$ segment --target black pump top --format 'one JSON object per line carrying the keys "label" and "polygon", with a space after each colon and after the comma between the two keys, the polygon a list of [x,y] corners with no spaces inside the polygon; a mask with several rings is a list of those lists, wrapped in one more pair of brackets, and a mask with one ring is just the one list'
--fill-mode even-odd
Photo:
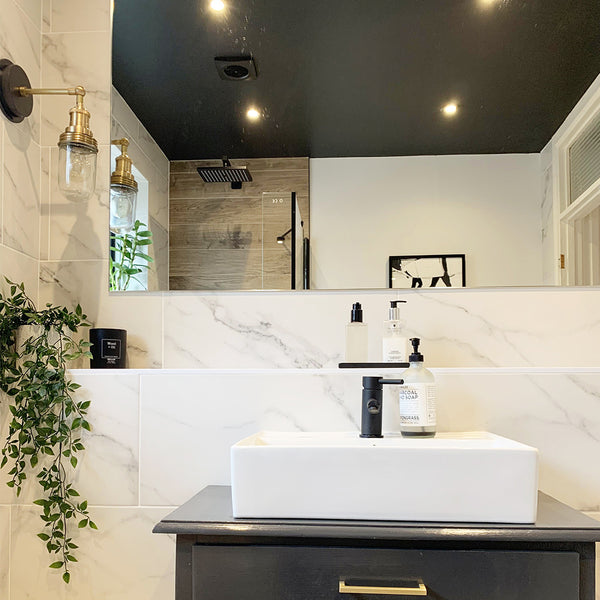
{"label": "black pump top", "polygon": [[410,354],[409,358],[409,362],[424,362],[424,357],[418,350],[420,342],[420,338],[411,338],[410,341],[413,347],[413,353]]}
{"label": "black pump top", "polygon": [[363,313],[361,305],[359,302],[357,302],[353,304],[351,312],[351,322],[363,322]]}
{"label": "black pump top", "polygon": [[390,301],[391,308],[397,308],[399,303],[405,303],[408,301],[404,300],[394,300]]}

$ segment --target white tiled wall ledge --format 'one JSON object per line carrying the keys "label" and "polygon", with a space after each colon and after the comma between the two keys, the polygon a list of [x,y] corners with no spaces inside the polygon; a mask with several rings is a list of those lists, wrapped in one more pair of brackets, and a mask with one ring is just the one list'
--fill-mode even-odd
{"label": "white tiled wall ledge", "polygon": [[327,289],[293,290],[281,290],[277,289],[269,290],[254,289],[250,290],[195,290],[143,291],[110,292],[110,297],[171,297],[186,296],[190,297],[215,296],[287,296],[356,295],[371,294],[388,295],[419,295],[428,294],[487,293],[491,292],[502,293],[535,292],[557,292],[572,293],[584,291],[593,293],[600,291],[600,286],[549,286],[480,287],[464,288],[450,288],[444,287],[411,289],[381,288]]}
{"label": "white tiled wall ledge", "polygon": [[[270,374],[341,375],[348,374],[371,375],[380,371],[395,372],[403,371],[403,368],[381,367],[371,368],[217,368],[196,369],[192,368],[170,369],[71,369],[70,373],[76,378],[80,375],[94,375],[135,374],[147,376],[176,375],[185,375]],[[565,373],[569,374],[600,373],[600,367],[567,367],[556,366],[554,367],[448,367],[444,368],[436,367],[428,368],[432,373],[465,374],[540,374]]]}

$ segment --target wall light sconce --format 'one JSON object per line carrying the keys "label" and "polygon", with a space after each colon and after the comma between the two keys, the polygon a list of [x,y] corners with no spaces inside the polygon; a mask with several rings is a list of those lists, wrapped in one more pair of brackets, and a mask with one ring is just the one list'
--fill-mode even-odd
{"label": "wall light sconce", "polygon": [[287,236],[290,232],[291,234],[292,229],[291,228],[284,233],[276,238],[277,243],[282,244],[284,243],[286,235]]}
{"label": "wall light sconce", "polygon": [[116,145],[121,147],[121,153],[116,159],[116,167],[111,176],[110,191],[110,221],[109,228],[114,233],[121,234],[130,232],[134,228],[135,220],[138,185],[132,173],[132,160],[127,154],[127,149],[129,145],[129,141],[126,137],[116,140],[112,140],[111,144]]}
{"label": "wall light sconce", "polygon": [[86,93],[84,88],[80,86],[72,88],[46,88],[32,89],[28,78],[24,70],[7,59],[1,59],[0,64],[0,107],[7,118],[14,123],[22,122],[33,110],[33,95],[76,95],[76,105],[70,109],[70,122],[64,132],[60,134],[58,143],[59,151],[59,188],[69,200],[78,202],[88,200],[94,192],[96,176],[96,161],[98,150],[98,144],[89,127],[90,113],[84,108],[83,99]]}

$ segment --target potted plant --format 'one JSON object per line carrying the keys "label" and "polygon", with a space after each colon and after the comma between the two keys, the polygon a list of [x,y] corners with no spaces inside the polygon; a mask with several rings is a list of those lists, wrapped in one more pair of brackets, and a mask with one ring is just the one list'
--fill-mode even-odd
{"label": "potted plant", "polygon": [[141,221],[136,220],[132,231],[125,233],[111,233],[109,268],[110,286],[110,291],[124,291],[128,289],[132,279],[136,281],[143,287],[143,283],[135,276],[150,268],[150,264],[154,261],[147,253],[143,252],[152,242],[152,234]]}
{"label": "potted plant", "polygon": [[89,342],[75,340],[74,336],[80,327],[89,326],[79,304],[74,311],[48,304],[39,311],[25,292],[23,284],[18,285],[6,279],[10,289],[10,294],[0,294],[0,389],[2,393],[2,402],[10,412],[7,437],[3,448],[0,468],[9,467],[7,484],[19,496],[28,477],[34,474],[41,489],[41,497],[33,502],[41,508],[42,531],[38,535],[54,559],[49,567],[62,570],[62,578],[67,584],[70,579],[69,563],[76,562],[75,551],[77,547],[72,538],[72,526],[97,528],[89,515],[87,504],[70,482],[78,462],[77,454],[84,449],[81,437],[83,430],[91,430],[86,417],[90,402],[77,400],[73,394],[80,386],[68,378],[67,363],[83,356],[89,356]]}

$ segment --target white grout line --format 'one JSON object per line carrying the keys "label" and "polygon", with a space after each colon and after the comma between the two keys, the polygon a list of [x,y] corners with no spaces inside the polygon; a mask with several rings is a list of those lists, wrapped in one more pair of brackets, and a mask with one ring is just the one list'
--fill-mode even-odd
{"label": "white grout line", "polygon": [[165,305],[166,299],[164,295],[165,294],[161,294],[161,327],[160,332],[161,354],[161,368],[164,368],[165,362]]}
{"label": "white grout line", "polygon": [[[334,367],[324,368],[190,368],[128,369],[129,374],[138,373],[145,376],[178,375],[184,376],[205,375],[226,375],[237,374],[241,375],[264,374],[326,375],[341,375],[370,374],[382,371],[387,372],[404,370],[404,368],[395,368],[385,367],[381,368],[349,369],[342,369]],[[468,374],[472,375],[487,374],[578,374],[583,373],[600,374],[600,367],[428,367],[433,373],[454,374]],[[109,374],[103,369],[69,369],[73,373],[92,374],[100,376]]]}
{"label": "white grout line", "polygon": [[13,549],[12,546],[12,524],[13,526],[12,519],[13,518],[12,511],[12,506],[9,506],[9,518],[8,541],[8,547],[9,551],[8,564],[8,578],[7,576],[9,598],[11,598],[11,584],[12,562]]}
{"label": "white grout line", "polygon": [[137,502],[139,507],[141,507],[141,471],[142,443],[142,376],[140,373],[138,380],[138,467],[137,471],[138,477],[138,495]]}
{"label": "white grout line", "polygon": [[[111,31],[108,29],[95,30],[81,30],[59,31],[54,31],[44,32],[44,35],[59,35],[80,34],[85,34],[104,33],[108,33]],[[52,22],[52,16],[51,19]]]}
{"label": "white grout line", "polygon": [[[152,509],[163,510],[175,510],[182,504],[176,505],[105,505],[88,504],[88,508],[93,509],[131,509],[136,510],[141,509],[148,510]],[[16,508],[39,509],[39,506],[32,504],[14,504],[12,505],[7,505],[9,509]]]}

